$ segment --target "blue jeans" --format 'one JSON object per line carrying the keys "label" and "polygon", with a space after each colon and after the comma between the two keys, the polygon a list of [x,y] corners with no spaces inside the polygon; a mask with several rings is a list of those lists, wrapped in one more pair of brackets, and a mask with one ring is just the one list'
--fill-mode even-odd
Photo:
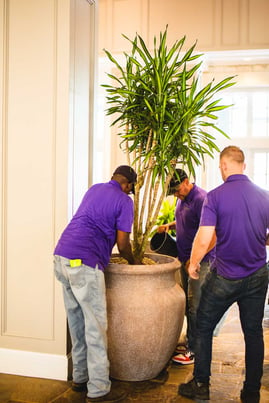
{"label": "blue jeans", "polygon": [[186,267],[184,263],[182,265],[180,269],[180,282],[183,289],[185,293],[186,299],[186,307],[187,329],[187,336],[188,346],[191,351],[195,353],[196,331],[196,318],[197,310],[199,305],[201,294],[201,287],[205,280],[206,276],[209,272],[210,268],[210,263],[208,262],[202,261],[200,265],[200,272],[198,280],[191,279],[188,275],[186,271]]}
{"label": "blue jeans", "polygon": [[194,370],[194,377],[199,382],[209,382],[212,353],[212,337],[215,326],[229,307],[236,301],[239,308],[241,326],[243,331],[245,343],[245,376],[244,389],[255,392],[260,390],[261,382],[263,371],[264,347],[262,323],[264,312],[264,307],[268,284],[268,273],[267,264],[253,274],[245,278],[238,280],[228,280],[218,275],[214,270],[209,273],[202,288],[202,293],[199,307],[197,313],[197,329],[196,352]]}
{"label": "blue jeans", "polygon": [[107,321],[106,298],[104,275],[102,271],[97,268],[92,268],[83,264],[77,267],[70,267],[70,261],[64,257],[54,256],[54,269],[56,277],[62,284],[64,301],[72,343],[73,381],[77,383],[87,382],[88,392],[88,397],[97,397],[105,395],[110,391],[111,385],[109,378],[109,362],[107,356]]}

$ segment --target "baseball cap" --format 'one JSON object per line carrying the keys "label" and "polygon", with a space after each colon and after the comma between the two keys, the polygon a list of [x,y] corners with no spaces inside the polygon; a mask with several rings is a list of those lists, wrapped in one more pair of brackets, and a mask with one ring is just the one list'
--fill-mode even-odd
{"label": "baseball cap", "polygon": [[174,174],[172,178],[171,179],[168,190],[168,195],[170,195],[174,193],[177,186],[185,180],[188,176],[184,170],[182,169],[176,169]]}
{"label": "baseball cap", "polygon": [[133,195],[135,192],[135,186],[134,186],[137,181],[137,175],[133,168],[127,165],[120,165],[122,166],[118,166],[114,172],[113,175],[119,174],[123,176],[127,179],[129,183],[133,183],[132,190]]}

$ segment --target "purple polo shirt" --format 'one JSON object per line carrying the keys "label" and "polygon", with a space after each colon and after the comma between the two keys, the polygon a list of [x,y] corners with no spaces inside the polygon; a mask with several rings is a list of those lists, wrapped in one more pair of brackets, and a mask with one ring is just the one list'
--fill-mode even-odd
{"label": "purple polo shirt", "polygon": [[216,253],[216,259],[214,263],[218,274],[229,279],[238,279],[246,277],[261,268],[266,262],[266,236],[269,225],[269,192],[260,188],[250,181],[247,176],[239,174],[229,176],[223,184],[215,189],[209,192],[204,203],[200,224],[202,226],[215,226],[217,238]]}
{"label": "purple polo shirt", "polygon": [[[179,260],[184,263],[190,258],[193,240],[195,236],[198,229],[200,220],[203,203],[206,196],[206,191],[194,184],[191,190],[184,200],[178,199],[175,213],[176,223],[176,240]],[[204,257],[203,261],[212,261],[215,256],[214,250],[213,250]]]}
{"label": "purple polo shirt", "polygon": [[133,202],[131,198],[123,192],[119,183],[113,180],[109,182],[97,184],[93,185],[86,193],[77,211],[63,232],[54,251],[54,254],[71,259],[81,259],[84,264],[93,267],[97,266],[103,271],[109,262],[112,250],[116,242],[116,234],[117,230],[130,233],[132,228],[133,218]]}

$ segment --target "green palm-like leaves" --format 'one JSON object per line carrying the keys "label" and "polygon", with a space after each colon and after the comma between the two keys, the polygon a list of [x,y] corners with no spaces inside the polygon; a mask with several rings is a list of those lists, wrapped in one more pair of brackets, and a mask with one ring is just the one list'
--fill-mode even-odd
{"label": "green palm-like leaves", "polygon": [[[137,257],[143,255],[147,239],[157,218],[168,184],[176,166],[186,167],[189,172],[195,177],[195,167],[203,163],[205,155],[213,156],[214,150],[218,150],[213,134],[214,130],[225,135],[216,125],[217,118],[216,112],[229,106],[220,104],[220,99],[214,99],[217,93],[233,85],[233,77],[229,77],[216,84],[212,81],[203,88],[200,88],[198,71],[201,65],[201,54],[194,54],[195,44],[182,55],[182,48],[185,42],[185,36],[176,42],[169,50],[166,43],[167,29],[160,34],[159,45],[154,37],[154,49],[152,53],[147,48],[142,38],[138,34],[133,41],[124,36],[133,46],[130,54],[125,53],[126,64],[122,67],[116,60],[111,53],[105,50],[107,56],[117,69],[118,75],[108,74],[112,81],[112,85],[106,85],[108,107],[107,115],[117,115],[112,124],[117,126],[120,130],[118,134],[122,139],[122,147],[129,155],[129,161],[135,168],[138,174],[138,183],[136,187],[134,233],[134,247]],[[149,212],[147,220],[141,216],[145,210]],[[159,185],[163,187],[161,195],[157,197]],[[140,201],[140,191],[144,187],[143,198]]]}

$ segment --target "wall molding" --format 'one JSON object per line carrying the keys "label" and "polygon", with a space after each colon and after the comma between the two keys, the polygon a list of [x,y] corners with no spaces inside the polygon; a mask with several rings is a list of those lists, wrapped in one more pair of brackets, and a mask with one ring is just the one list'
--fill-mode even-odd
{"label": "wall molding", "polygon": [[66,381],[68,378],[68,356],[48,354],[18,350],[4,349],[0,349],[0,373],[3,373],[17,375],[32,377],[61,380]]}
{"label": "wall molding", "polygon": [[210,51],[204,52],[204,57],[207,63],[211,65],[219,65],[223,66],[228,65],[246,65],[269,64],[269,49],[249,49],[247,50],[240,50],[218,51]]}

